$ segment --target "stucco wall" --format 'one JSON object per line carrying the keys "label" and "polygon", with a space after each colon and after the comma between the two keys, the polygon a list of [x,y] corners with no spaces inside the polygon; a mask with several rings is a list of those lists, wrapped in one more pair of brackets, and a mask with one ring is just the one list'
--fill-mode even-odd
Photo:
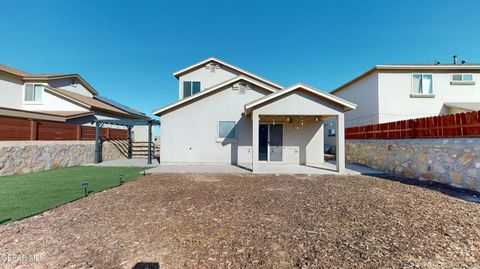
{"label": "stucco wall", "polygon": [[76,80],[76,84],[72,84],[72,78],[62,78],[64,79],[59,79],[51,80],[48,82],[51,87],[59,88],[70,91],[75,93],[84,95],[90,97],[94,96],[84,87],[84,86],[80,84],[78,80]]}
{"label": "stucco wall", "polygon": [[[0,142],[0,175],[20,174],[71,166],[74,166],[82,164],[93,163],[95,146],[94,141],[16,141],[12,142],[8,141]],[[124,154],[113,144],[106,141],[103,145],[102,157],[104,161],[116,159],[125,158]]]}
{"label": "stucco wall", "polygon": [[[252,139],[251,121],[247,116],[242,116],[245,104],[262,97],[269,92],[254,88],[242,94],[228,86],[218,92],[211,94],[196,101],[164,115],[160,117],[161,125],[161,147],[160,151],[162,163],[180,163],[185,162],[197,163],[201,162],[208,163],[251,163],[251,149]],[[218,121],[236,121],[236,129],[237,143],[225,143],[217,142],[218,134]]]}
{"label": "stucco wall", "polygon": [[[365,125],[378,123],[379,119],[379,104],[378,81],[378,73],[372,73],[366,77],[348,86],[344,89],[334,94],[343,99],[357,104],[357,109],[349,111],[345,113],[345,127]],[[336,136],[328,136],[328,131],[331,129],[335,129],[335,118],[332,118],[325,121],[325,128],[324,132],[326,145],[334,146],[336,142]]]}
{"label": "stucco wall", "polygon": [[0,74],[0,91],[1,95],[0,102],[0,107],[3,107],[19,109],[21,108],[23,100],[23,83],[19,80],[6,76]]}
{"label": "stucco wall", "polygon": [[370,167],[400,174],[407,177],[439,182],[459,187],[480,191],[480,138],[471,139],[464,138],[462,139],[416,139],[394,140],[346,140],[346,160],[350,163],[365,165]]}
{"label": "stucco wall", "polygon": [[372,73],[366,77],[348,86],[344,89],[334,94],[343,99],[357,104],[357,109],[349,111],[345,113],[345,126],[348,127],[363,125],[374,124],[378,122],[379,116],[379,108],[378,73]]}
{"label": "stucco wall", "polygon": [[[429,72],[423,72],[426,74],[432,74],[432,86],[434,98],[419,98],[411,97],[412,89],[412,73],[386,72],[380,72],[379,77],[380,98],[379,107],[380,114],[379,123],[422,117],[434,116],[449,113],[443,105],[447,102],[480,102],[480,73],[472,74],[476,85],[450,85],[452,73],[448,72],[443,73],[437,72],[433,73]],[[355,99],[350,101],[356,102]]]}

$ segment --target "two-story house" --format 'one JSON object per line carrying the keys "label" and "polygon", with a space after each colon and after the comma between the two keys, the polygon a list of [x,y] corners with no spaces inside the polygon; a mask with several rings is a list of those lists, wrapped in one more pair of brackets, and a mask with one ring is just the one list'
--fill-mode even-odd
{"label": "two-story house", "polygon": [[[145,114],[113,101],[110,99],[99,95],[98,91],[94,88],[78,74],[32,74],[4,65],[0,65],[0,90],[1,94],[0,103],[0,116],[7,117],[23,118],[44,120],[89,125],[96,119],[144,119],[148,118]],[[135,140],[146,141],[147,132],[145,127],[138,126],[133,129]]]}
{"label": "two-story house", "polygon": [[336,144],[338,149],[337,158],[337,170],[341,172],[345,168],[344,158],[343,119],[345,111],[355,109],[355,104],[301,83],[285,87],[230,64],[214,58],[210,58],[173,73],[179,82],[178,101],[153,112],[161,121],[161,136],[160,163],[213,163],[244,164],[250,166],[254,172],[262,165],[281,164],[322,164],[324,160],[323,147],[324,143],[323,128],[325,119],[336,118],[338,133]]}
{"label": "two-story house", "polygon": [[[358,105],[356,109],[345,114],[345,127],[350,127],[383,123],[401,120],[480,110],[480,64],[456,63],[458,58],[454,57],[454,64],[410,64],[378,65],[332,91],[331,94],[354,102]],[[328,144],[333,145],[335,135],[334,120],[329,120],[325,129]]]}

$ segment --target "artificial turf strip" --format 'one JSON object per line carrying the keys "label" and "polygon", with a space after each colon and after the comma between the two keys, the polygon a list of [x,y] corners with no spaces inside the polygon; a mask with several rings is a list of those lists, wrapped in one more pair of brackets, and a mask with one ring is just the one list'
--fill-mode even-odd
{"label": "artificial turf strip", "polygon": [[140,172],[145,168],[131,167],[104,167],[82,166],[80,167],[71,167],[25,174],[0,177],[0,225],[34,215],[68,202],[84,197],[84,190],[82,186],[82,182],[88,181],[88,192],[92,193],[104,190],[119,185],[119,174],[123,173],[125,182],[129,181],[141,176]]}

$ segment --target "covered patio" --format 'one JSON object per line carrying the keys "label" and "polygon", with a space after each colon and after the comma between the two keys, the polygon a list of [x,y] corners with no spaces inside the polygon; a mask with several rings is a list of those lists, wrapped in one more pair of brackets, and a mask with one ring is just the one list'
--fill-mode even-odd
{"label": "covered patio", "polygon": [[349,110],[355,109],[356,105],[303,84],[297,84],[288,88],[245,105],[245,116],[250,117],[252,124],[252,157],[251,168],[254,173],[268,171],[265,167],[285,167],[289,165],[304,167],[315,167],[325,169],[321,166],[329,166],[324,159],[324,120],[330,118],[336,118],[336,156],[335,171],[340,173],[345,171],[344,122],[344,113]]}
{"label": "covered patio", "polygon": [[100,135],[100,130],[102,126],[106,124],[109,125],[123,126],[127,128],[127,159],[132,159],[132,128],[135,126],[148,126],[148,143],[147,164],[150,165],[152,164],[152,126],[160,126],[160,121],[151,119],[109,119],[107,120],[98,120],[94,121],[96,127],[95,140],[95,151],[94,164],[98,164],[102,162],[101,155],[102,157],[102,145],[103,141]]}

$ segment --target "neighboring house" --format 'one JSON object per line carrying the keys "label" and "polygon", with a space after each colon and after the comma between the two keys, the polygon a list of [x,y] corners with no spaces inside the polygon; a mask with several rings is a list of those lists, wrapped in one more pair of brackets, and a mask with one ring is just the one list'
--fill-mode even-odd
{"label": "neighboring house", "polygon": [[[32,74],[10,67],[4,65],[0,65],[0,91],[3,95],[0,99],[0,116],[35,119],[89,125],[96,119],[144,119],[148,118],[145,114],[133,109],[127,107],[107,98],[102,96],[78,74]],[[138,126],[133,129],[133,136],[134,140],[146,141],[146,127],[142,127]],[[114,128],[117,126],[108,126]]]}
{"label": "neighboring house", "polygon": [[343,125],[344,112],[355,108],[354,104],[301,83],[286,88],[232,65],[214,58],[209,58],[173,74],[179,81],[179,101],[153,112],[161,118],[160,152],[160,163],[217,163],[250,164],[254,172],[260,164],[318,164],[324,162],[324,148],[323,121],[328,118],[338,118],[338,139],[337,170],[344,170]]}
{"label": "neighboring house", "polygon": [[[480,64],[456,64],[456,57],[455,64],[416,64],[378,65],[343,85],[333,90],[331,94],[351,101],[359,105],[356,109],[345,114],[345,127],[351,127],[372,124],[376,124],[401,120],[480,110]],[[334,144],[335,135],[334,120],[326,121],[327,126],[325,130],[328,144]]]}

